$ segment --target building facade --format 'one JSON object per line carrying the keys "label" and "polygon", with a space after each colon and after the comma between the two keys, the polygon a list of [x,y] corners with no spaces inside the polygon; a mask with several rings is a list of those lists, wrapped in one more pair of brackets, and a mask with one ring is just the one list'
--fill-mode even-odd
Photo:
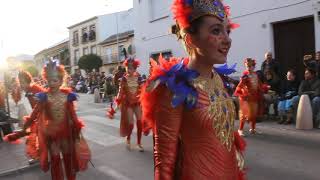
{"label": "building facade", "polygon": [[58,59],[59,59],[61,64],[63,64],[68,72],[70,72],[71,65],[70,58],[69,42],[69,38],[66,39],[58,43],[39,52],[35,55],[34,54],[34,59],[36,66],[38,70],[41,70],[45,63],[45,61],[49,59],[49,58]]}
{"label": "building facade", "polygon": [[[238,72],[244,71],[242,62],[245,57],[251,57],[257,59],[257,69],[259,69],[264,57],[265,52],[271,51],[282,66],[282,73],[291,68],[299,68],[300,77],[303,70],[302,58],[304,54],[309,54],[320,49],[320,0],[314,0],[244,0],[238,1],[224,0],[231,8],[231,17],[235,23],[240,24],[240,27],[231,33],[232,43],[232,47],[228,59],[229,63],[238,63]],[[158,52],[170,52],[174,56],[186,56],[183,48],[174,35],[170,33],[169,29],[174,23],[170,8],[173,0],[165,0],[161,1],[153,0],[134,0],[135,28],[135,37],[136,55],[144,62],[141,70],[146,73],[148,72],[148,59]]]}
{"label": "building facade", "polygon": [[122,33],[113,35],[109,37],[105,40],[99,44],[101,51],[101,55],[103,62],[103,66],[100,70],[107,73],[105,74],[113,74],[113,73],[117,66],[121,64],[126,58],[127,57],[136,55],[135,54],[135,49],[133,42],[134,36],[134,32],[132,29],[131,31],[127,31]]}
{"label": "building facade", "polygon": [[100,43],[110,36],[114,34],[124,32],[133,29],[133,24],[132,22],[133,18],[132,13],[132,9],[115,13],[97,16],[91,18],[84,21],[68,27],[69,31],[70,43],[69,41],[70,50],[72,73],[76,69],[78,69],[77,63],[81,56],[89,54],[96,54],[101,56],[101,50],[98,43]]}
{"label": "building facade", "polygon": [[171,27],[174,23],[170,9],[172,1],[170,0],[134,0],[133,5],[135,20],[135,37],[134,42],[136,50],[136,57],[142,61],[141,66],[139,69],[140,73],[147,74],[149,71],[149,61],[150,57],[156,58],[161,53],[167,56],[178,56],[178,57],[186,55],[182,46],[177,40],[176,36],[171,33]]}

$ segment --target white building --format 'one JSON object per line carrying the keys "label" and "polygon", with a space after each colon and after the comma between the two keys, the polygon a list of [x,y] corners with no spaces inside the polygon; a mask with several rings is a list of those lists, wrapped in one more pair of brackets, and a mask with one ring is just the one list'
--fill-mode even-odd
{"label": "white building", "polygon": [[[233,41],[231,50],[228,58],[230,63],[238,62],[238,70],[240,73],[243,69],[242,61],[246,57],[252,57],[257,59],[258,64],[257,69],[260,69],[260,65],[263,61],[265,52],[269,51],[273,52],[285,71],[289,68],[298,68],[301,77],[302,66],[302,58],[304,54],[312,53],[316,50],[320,50],[320,0],[244,0],[238,1],[224,0],[231,8],[232,18],[235,22],[240,24],[240,27],[232,32],[231,37]],[[185,56],[183,48],[177,41],[174,35],[170,34],[170,26],[174,24],[173,18],[170,9],[173,0],[162,0],[164,1],[152,0],[144,1],[138,0],[134,0],[135,22],[136,51],[137,57],[144,61],[141,71],[148,72],[148,59],[153,53],[165,51],[171,51],[173,56]]]}
{"label": "white building", "polygon": [[142,61],[139,71],[143,73],[148,73],[149,67],[149,58],[157,56],[159,53],[163,53],[165,55],[179,56],[184,56],[186,55],[182,46],[177,40],[176,36],[171,33],[170,28],[174,23],[171,13],[170,8],[171,4],[171,0],[133,0],[133,6],[135,17],[135,38],[134,42],[136,51],[136,57]]}
{"label": "white building", "polygon": [[123,32],[128,31],[133,29],[133,22],[132,9],[115,13],[97,16],[94,17],[68,27],[69,31],[70,43],[69,42],[70,50],[72,72],[79,67],[77,65],[79,58],[84,55],[90,54],[94,54],[101,55],[101,51],[99,44],[108,37],[114,34]]}

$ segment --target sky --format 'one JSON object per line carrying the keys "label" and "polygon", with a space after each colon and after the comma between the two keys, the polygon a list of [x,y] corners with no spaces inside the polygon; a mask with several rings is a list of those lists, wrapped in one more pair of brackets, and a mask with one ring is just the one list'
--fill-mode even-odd
{"label": "sky", "polygon": [[95,16],[125,10],[132,8],[133,0],[0,0],[0,21],[1,25],[0,32],[0,65],[9,56],[15,56],[21,54],[28,54],[32,55],[63,40],[69,36],[67,27]]}

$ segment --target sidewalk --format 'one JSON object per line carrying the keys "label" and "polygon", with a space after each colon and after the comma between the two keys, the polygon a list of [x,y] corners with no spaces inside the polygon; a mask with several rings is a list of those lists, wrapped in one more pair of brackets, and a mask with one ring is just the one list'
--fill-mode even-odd
{"label": "sidewalk", "polygon": [[24,143],[16,145],[17,144],[10,144],[5,142],[1,142],[3,143],[0,143],[0,157],[1,161],[0,166],[0,178],[7,175],[15,173],[18,173],[27,169],[38,166],[40,164],[37,164],[29,165],[27,156],[25,154],[25,145]]}

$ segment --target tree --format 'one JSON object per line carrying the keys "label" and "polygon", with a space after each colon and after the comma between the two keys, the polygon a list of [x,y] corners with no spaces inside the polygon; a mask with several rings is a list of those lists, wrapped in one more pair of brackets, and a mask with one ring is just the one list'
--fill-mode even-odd
{"label": "tree", "polygon": [[22,67],[22,69],[28,72],[33,76],[31,77],[37,77],[39,74],[39,72],[37,68],[33,65],[30,65]]}
{"label": "tree", "polygon": [[78,65],[80,69],[84,69],[87,73],[92,71],[94,69],[99,70],[99,69],[102,65],[102,59],[98,56],[94,54],[88,54],[90,55],[85,55],[80,58],[78,64]]}

